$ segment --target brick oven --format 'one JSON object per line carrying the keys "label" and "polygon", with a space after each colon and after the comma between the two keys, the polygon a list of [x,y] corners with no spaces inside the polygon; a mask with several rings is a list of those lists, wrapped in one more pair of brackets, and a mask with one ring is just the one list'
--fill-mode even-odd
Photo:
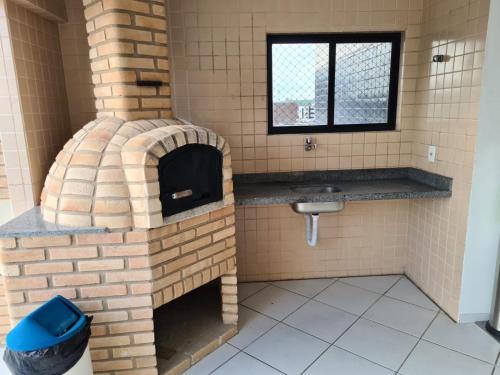
{"label": "brick oven", "polygon": [[[87,313],[93,315],[91,351],[96,373],[117,374],[174,374],[183,371],[236,333],[237,311],[235,224],[230,152],[226,142],[210,130],[175,120],[140,120],[127,122],[114,118],[103,117],[88,124],[67,143],[57,157],[47,177],[40,209],[44,222],[54,223],[63,233],[29,237],[21,236],[3,239],[2,260],[5,266],[5,283],[10,318],[14,322],[54,295],[59,294],[72,300]],[[162,307],[196,289],[215,281],[222,295],[207,297],[196,297],[207,302],[202,306],[190,301],[191,317]],[[179,330],[178,326],[203,326],[199,321],[179,323],[179,319],[207,319],[208,312],[215,304],[219,304],[215,311],[218,315],[216,326],[201,335],[191,332],[198,340],[193,348],[184,345],[181,338],[171,336],[191,329]],[[165,337],[170,337],[175,343],[169,347]],[[155,335],[163,344],[156,345]],[[178,347],[183,349],[183,353],[175,353]],[[191,336],[183,341],[193,341]]]}
{"label": "brick oven", "polygon": [[[90,345],[95,374],[142,375],[175,374],[182,372],[236,333],[237,309],[235,219],[230,149],[226,141],[210,130],[171,118],[169,71],[165,0],[84,0],[84,4],[97,113],[97,119],[87,124],[68,141],[50,168],[41,197],[41,205],[18,218],[4,229],[1,247],[2,271],[9,318],[13,324],[55,294],[64,295],[93,317]],[[0,332],[0,343],[5,337],[5,332]]]}

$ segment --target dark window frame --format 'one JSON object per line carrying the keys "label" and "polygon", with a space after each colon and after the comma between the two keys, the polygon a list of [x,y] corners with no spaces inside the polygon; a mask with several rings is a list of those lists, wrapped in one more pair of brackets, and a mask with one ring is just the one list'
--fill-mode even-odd
{"label": "dark window frame", "polygon": [[[402,36],[402,32],[372,33],[339,33],[317,34],[267,34],[267,91],[268,121],[268,134],[290,134],[313,133],[382,131],[396,130],[397,106]],[[273,122],[272,49],[273,44],[292,44],[294,43],[329,43],[329,70],[328,93],[328,113],[326,125],[293,126],[274,126]],[[392,42],[387,123],[360,124],[334,125],[334,110],[336,43],[369,43]]]}

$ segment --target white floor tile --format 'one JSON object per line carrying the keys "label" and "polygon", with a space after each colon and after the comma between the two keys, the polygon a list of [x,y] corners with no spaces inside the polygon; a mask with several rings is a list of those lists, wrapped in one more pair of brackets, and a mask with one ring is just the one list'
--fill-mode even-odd
{"label": "white floor tile", "polygon": [[384,325],[407,333],[416,336],[420,337],[436,315],[436,312],[384,296],[373,305],[363,316],[364,317]]}
{"label": "white floor tile", "polygon": [[304,305],[283,321],[292,326],[308,333],[328,342],[333,343],[357,318],[357,316],[313,300],[311,300]]}
{"label": "white floor tile", "polygon": [[401,275],[388,275],[386,276],[376,276],[358,277],[354,277],[342,278],[341,281],[345,283],[365,289],[376,293],[383,294],[397,282],[401,277]]}
{"label": "white floor tile", "polygon": [[358,356],[355,355],[337,347],[333,346],[326,351],[303,375],[388,375],[393,375],[394,372]]}
{"label": "white floor tile", "polygon": [[440,313],[423,337],[424,339],[479,359],[487,362],[494,363],[500,350],[500,345],[487,333],[474,323],[462,324],[457,324],[444,314]]}
{"label": "white floor tile", "polygon": [[255,374],[264,375],[277,375],[282,373],[272,368],[252,357],[244,353],[241,352],[235,356],[215,371],[213,374],[220,375],[257,375]]}
{"label": "white floor tile", "polygon": [[312,298],[313,297],[335,281],[337,279],[309,279],[305,280],[296,280],[282,281],[278,281],[271,283],[277,286],[302,295],[306,297]]}
{"label": "white floor tile", "polygon": [[329,345],[322,341],[293,328],[280,323],[245,349],[246,352],[288,375],[299,374],[307,368]]}
{"label": "white floor tile", "polygon": [[494,366],[448,349],[439,346],[422,340],[418,344],[402,367],[400,373],[404,375],[490,375]]}
{"label": "white floor tile", "polygon": [[332,306],[357,315],[360,315],[366,311],[381,295],[337,281],[314,298],[314,299],[325,303]]}
{"label": "white floor tile", "polygon": [[391,297],[410,303],[414,304],[421,307],[436,311],[440,309],[423,293],[410,281],[407,278],[403,277],[385,294],[390,297]]}
{"label": "white floor tile", "polygon": [[238,310],[239,319],[238,323],[239,327],[239,333],[228,341],[230,344],[238,348],[243,349],[253,341],[276,325],[279,322],[275,320],[249,309],[243,306],[239,306],[239,312]]}
{"label": "white floor tile", "polygon": [[262,282],[249,282],[247,283],[238,283],[238,302],[240,302],[245,299],[259,291],[269,285],[268,283]]}
{"label": "white floor tile", "polygon": [[373,322],[360,318],[335,344],[335,345],[381,365],[396,371],[403,362],[418,340],[417,338]]}
{"label": "white floor tile", "polygon": [[281,320],[294,311],[308,300],[307,298],[271,285],[270,285],[246,299],[241,303],[245,306],[278,320]]}
{"label": "white floor tile", "polygon": [[227,344],[224,344],[219,348],[214,351],[186,371],[183,375],[205,375],[210,373],[239,352],[239,350]]}

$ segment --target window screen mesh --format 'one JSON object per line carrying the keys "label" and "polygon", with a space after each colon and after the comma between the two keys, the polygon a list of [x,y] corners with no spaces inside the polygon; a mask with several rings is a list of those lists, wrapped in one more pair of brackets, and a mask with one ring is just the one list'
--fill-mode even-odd
{"label": "window screen mesh", "polygon": [[338,43],[336,47],[334,125],[386,123],[388,119],[388,105],[391,62],[391,43]]}
{"label": "window screen mesh", "polygon": [[302,126],[327,125],[328,93],[328,75],[329,43],[292,43],[290,44],[272,44],[272,66],[273,72],[272,87],[273,109],[273,126]]}

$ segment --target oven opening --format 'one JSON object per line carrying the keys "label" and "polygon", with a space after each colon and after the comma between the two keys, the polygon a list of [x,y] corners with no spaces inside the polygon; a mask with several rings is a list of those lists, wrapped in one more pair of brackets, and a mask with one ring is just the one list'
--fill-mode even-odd
{"label": "oven opening", "polygon": [[201,144],[190,144],[181,147],[169,153],[160,159],[158,169],[160,188],[160,199],[162,206],[162,213],[163,217],[169,216],[223,199],[223,183],[222,165],[223,155],[218,149],[212,146]]}

